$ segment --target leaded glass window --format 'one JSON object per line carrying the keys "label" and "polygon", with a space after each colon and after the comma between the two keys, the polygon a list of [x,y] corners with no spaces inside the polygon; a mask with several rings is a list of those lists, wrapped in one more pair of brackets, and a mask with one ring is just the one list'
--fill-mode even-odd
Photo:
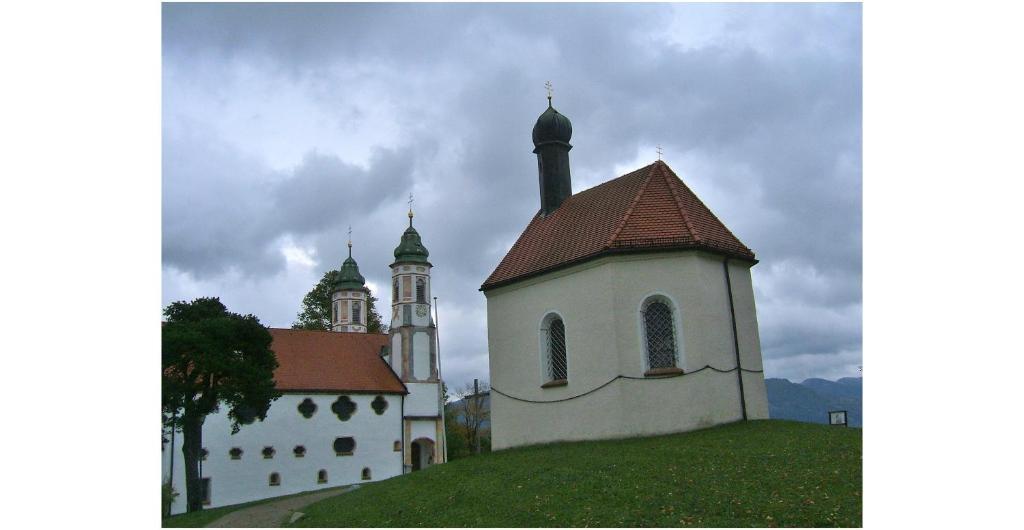
{"label": "leaded glass window", "polygon": [[546,358],[547,377],[548,381],[567,380],[567,375],[566,341],[564,324],[561,318],[555,316],[548,321],[547,330],[547,360]]}
{"label": "leaded glass window", "polygon": [[361,305],[360,301],[352,301],[352,322],[355,324],[362,324],[361,313]]}
{"label": "leaded glass window", "polygon": [[660,299],[656,299],[646,305],[643,314],[648,369],[668,368],[676,367],[676,342],[672,311],[669,305]]}

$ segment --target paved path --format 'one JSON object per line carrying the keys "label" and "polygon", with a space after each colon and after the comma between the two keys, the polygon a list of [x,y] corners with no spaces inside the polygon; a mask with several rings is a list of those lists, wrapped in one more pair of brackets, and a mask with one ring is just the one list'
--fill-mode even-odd
{"label": "paved path", "polygon": [[272,501],[232,512],[210,523],[205,527],[222,528],[231,528],[235,527],[248,528],[278,528],[290,517],[293,512],[315,502],[350,491],[355,488],[351,487],[316,492],[304,495],[297,495],[276,501]]}

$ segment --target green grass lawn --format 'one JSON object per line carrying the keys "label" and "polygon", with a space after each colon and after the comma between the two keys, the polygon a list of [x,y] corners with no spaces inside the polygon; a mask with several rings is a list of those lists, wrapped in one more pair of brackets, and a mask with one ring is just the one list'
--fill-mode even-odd
{"label": "green grass lawn", "polygon": [[510,450],[464,459],[364,486],[355,491],[310,505],[295,526],[334,527],[511,526],[515,527],[750,526],[862,526],[862,430],[785,421],[768,420],[733,424],[684,434],[606,441],[550,444]]}

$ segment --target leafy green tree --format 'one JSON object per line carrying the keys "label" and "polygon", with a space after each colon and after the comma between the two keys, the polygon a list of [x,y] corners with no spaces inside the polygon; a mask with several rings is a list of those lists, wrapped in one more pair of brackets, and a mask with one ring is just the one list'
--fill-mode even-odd
{"label": "leafy green tree", "polygon": [[[302,301],[302,311],[297,315],[298,320],[293,323],[292,329],[325,330],[331,330],[332,292],[338,270],[328,270],[314,288],[306,294]],[[372,333],[387,333],[388,329],[382,322],[380,314],[375,310],[375,303],[379,300],[368,292],[367,301],[367,332]]]}
{"label": "leafy green tree", "polygon": [[187,512],[202,510],[198,467],[202,443],[202,426],[207,415],[217,412],[220,406],[228,406],[233,435],[241,425],[264,419],[272,401],[281,395],[275,388],[273,373],[278,365],[275,354],[270,348],[272,337],[255,316],[232,313],[216,298],[199,298],[190,302],[174,302],[164,309],[166,320],[162,328],[162,410],[166,427],[180,430],[183,434],[183,451],[186,480]]}

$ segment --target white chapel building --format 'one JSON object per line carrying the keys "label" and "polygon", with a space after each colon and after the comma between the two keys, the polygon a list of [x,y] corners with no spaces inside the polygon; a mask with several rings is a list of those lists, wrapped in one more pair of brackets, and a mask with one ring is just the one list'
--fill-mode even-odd
{"label": "white chapel building", "polygon": [[[368,289],[349,248],[349,257],[342,263],[332,295],[332,331],[321,331],[271,328],[272,344],[279,366],[274,374],[275,384],[282,396],[272,403],[265,420],[246,423],[232,436],[226,408],[206,417],[203,427],[203,456],[199,467],[205,505],[215,507],[324,488],[384,479],[446,461],[441,387],[438,371],[435,323],[431,317],[430,290],[431,267],[427,251],[412,224],[413,214],[409,212],[409,225],[395,251],[391,267],[393,283],[390,335],[366,333]],[[162,456],[163,477],[180,493],[171,507],[172,515],[186,511],[184,470],[181,433],[165,432]]]}
{"label": "white chapel building", "polygon": [[491,391],[492,448],[496,449],[556,441],[631,437],[684,431],[740,420],[769,418],[750,268],[757,263],[753,252],[739,241],[662,160],[584,191],[572,195],[569,158],[571,122],[550,103],[532,130],[538,163],[541,208],[481,288],[486,297]]}

